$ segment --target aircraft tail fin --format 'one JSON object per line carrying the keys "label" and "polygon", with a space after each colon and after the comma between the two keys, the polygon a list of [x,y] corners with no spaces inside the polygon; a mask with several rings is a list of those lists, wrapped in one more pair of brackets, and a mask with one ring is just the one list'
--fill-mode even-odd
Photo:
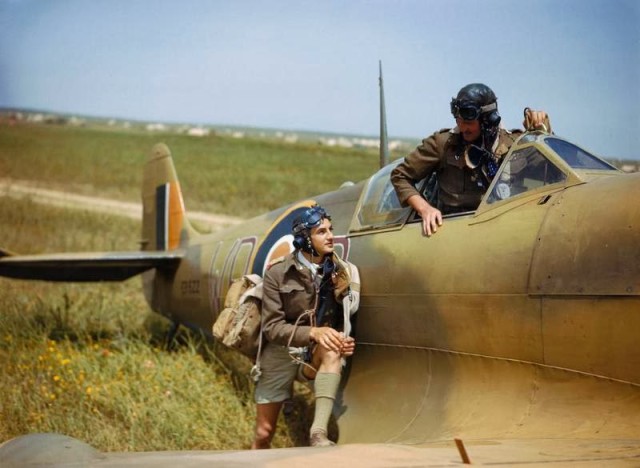
{"label": "aircraft tail fin", "polygon": [[144,170],[142,194],[143,204],[142,250],[173,250],[184,244],[195,232],[187,219],[181,190],[170,151],[167,145],[162,142],[154,146],[147,159]]}

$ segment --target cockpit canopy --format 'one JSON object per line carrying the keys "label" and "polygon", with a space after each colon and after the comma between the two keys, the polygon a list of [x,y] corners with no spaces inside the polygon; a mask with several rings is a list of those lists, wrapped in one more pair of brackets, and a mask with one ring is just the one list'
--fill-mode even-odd
{"label": "cockpit canopy", "polygon": [[[535,191],[562,187],[587,181],[586,173],[611,174],[619,172],[614,166],[562,138],[537,132],[524,134],[513,146],[502,164],[481,204],[489,206]],[[403,225],[410,217],[411,207],[401,207],[390,178],[391,171],[400,163],[400,159],[387,165],[371,177],[361,197],[358,212],[352,223],[352,231],[392,228]],[[427,199],[430,195],[429,191],[433,189],[433,180],[424,180],[415,185]]]}
{"label": "cockpit canopy", "polygon": [[[485,203],[491,204],[549,185],[562,184],[573,171],[618,171],[615,167],[567,141],[553,136],[540,137],[540,134],[533,133],[524,135],[514,146],[501,166],[488,193],[485,197]],[[562,168],[565,163],[568,168]]]}
{"label": "cockpit canopy", "polygon": [[523,149],[515,151],[503,164],[496,177],[497,180],[485,201],[489,204],[544,186],[566,181],[566,175],[554,165],[533,145]]}
{"label": "cockpit canopy", "polygon": [[393,169],[402,161],[399,159],[387,165],[381,169],[371,177],[363,193],[357,216],[358,224],[363,228],[371,228],[392,226],[399,225],[405,222],[411,210],[410,207],[402,207],[390,179],[390,175]]}

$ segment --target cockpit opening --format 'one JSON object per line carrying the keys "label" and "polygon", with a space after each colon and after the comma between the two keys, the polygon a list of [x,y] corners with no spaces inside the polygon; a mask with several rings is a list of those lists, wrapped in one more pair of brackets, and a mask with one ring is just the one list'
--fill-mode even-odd
{"label": "cockpit opening", "polygon": [[[555,136],[548,136],[537,133],[524,134],[512,149],[500,167],[490,188],[489,193],[485,195],[484,202],[490,205],[544,187],[553,185],[560,186],[566,183],[570,171],[561,164],[560,159],[566,163],[571,169],[593,171],[618,171],[615,167],[573,144]],[[379,170],[371,177],[365,190],[357,216],[357,222],[352,229],[365,231],[400,227],[406,222],[415,222],[421,218],[408,207],[402,207],[390,179],[390,172],[400,163],[401,158]],[[417,183],[416,187],[424,197],[433,206],[437,206],[437,178],[435,173],[428,178]],[[461,213],[449,214],[443,217],[449,218],[473,215],[475,210]],[[559,157],[548,157],[547,148]]]}

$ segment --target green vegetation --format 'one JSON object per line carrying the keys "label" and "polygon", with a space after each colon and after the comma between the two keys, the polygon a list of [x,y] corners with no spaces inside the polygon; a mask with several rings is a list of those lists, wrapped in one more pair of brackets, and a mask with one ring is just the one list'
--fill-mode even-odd
{"label": "green vegetation", "polygon": [[[4,366],[0,387],[0,441],[31,432],[57,432],[76,437],[103,451],[129,451],[249,448],[252,439],[255,409],[252,399],[252,386],[247,377],[248,363],[196,334],[182,330],[172,351],[165,350],[164,343],[168,322],[150,311],[141,291],[140,277],[122,283],[66,284],[0,279],[0,359]],[[139,201],[144,157],[156,142],[163,141],[171,147],[188,209],[248,217],[301,198],[337,188],[343,181],[364,179],[376,168],[377,156],[370,152],[215,136],[197,138],[174,134],[150,134],[139,130],[115,131],[111,129],[19,124],[11,126],[0,123],[0,178],[29,181],[44,187],[128,201]],[[0,197],[0,247],[25,254],[48,252],[126,250],[138,249],[139,223],[124,218],[40,205],[31,201]],[[301,388],[288,417],[281,419],[274,446],[304,445],[309,422],[308,392]]]}
{"label": "green vegetation", "polygon": [[309,143],[291,144],[265,139],[236,139],[226,136],[193,137],[174,133],[156,133],[64,126],[19,124],[11,126],[0,124],[0,178],[34,181],[51,188],[61,188],[83,194],[129,201],[139,201],[144,160],[153,145],[161,140],[171,148],[185,198],[186,209],[243,217],[253,216],[297,200],[336,189],[346,180],[359,181],[369,176],[377,168],[378,156],[372,151],[331,148]]}
{"label": "green vegetation", "polygon": [[[123,283],[87,284],[63,284],[0,279],[0,360],[3,364],[0,392],[0,442],[22,434],[38,432],[58,432],[78,438],[103,451],[126,451],[248,448],[252,438],[255,409],[245,371],[248,364],[219,358],[223,351],[197,335],[182,330],[173,351],[166,351],[163,345],[168,324],[164,319],[150,312],[141,292],[140,277]],[[71,250],[97,251],[115,249],[126,250],[135,248],[140,228],[137,222],[122,218],[39,205],[28,200],[15,200],[0,196],[0,237],[3,247],[23,253]],[[293,414],[281,420],[274,446],[279,447],[304,444],[304,434],[309,424],[309,411],[303,393],[296,401]]]}

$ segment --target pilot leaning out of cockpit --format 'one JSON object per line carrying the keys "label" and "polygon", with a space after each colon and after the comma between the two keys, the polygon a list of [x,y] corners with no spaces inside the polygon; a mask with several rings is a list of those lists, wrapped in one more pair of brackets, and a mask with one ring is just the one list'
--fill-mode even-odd
{"label": "pilot leaning out of cockpit", "polygon": [[[424,234],[429,236],[437,231],[437,227],[442,225],[442,215],[471,211],[477,208],[502,160],[521,132],[517,130],[508,131],[500,126],[501,118],[498,112],[497,99],[493,91],[485,84],[473,83],[462,88],[450,104],[451,111],[456,121],[456,127],[452,129],[443,129],[424,139],[421,144],[404,159],[391,173],[391,179],[402,206],[409,205],[421,216]],[[525,127],[529,129],[549,125],[546,112],[525,109]],[[437,177],[437,184],[432,195],[430,204],[416,189],[416,185],[422,180],[430,177],[434,172]]]}

